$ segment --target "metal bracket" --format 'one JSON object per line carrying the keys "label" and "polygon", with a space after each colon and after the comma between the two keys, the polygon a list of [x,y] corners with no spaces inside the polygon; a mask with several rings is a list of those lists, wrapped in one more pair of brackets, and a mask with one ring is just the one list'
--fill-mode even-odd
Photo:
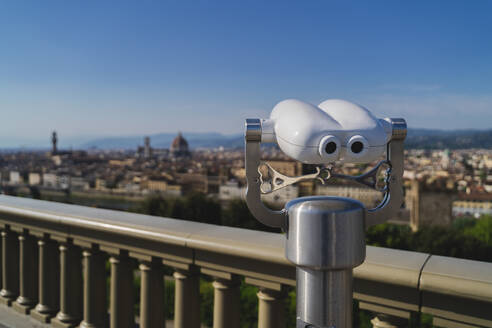
{"label": "metal bracket", "polygon": [[[379,162],[376,166],[369,171],[363,174],[356,176],[352,176],[340,174],[335,173],[331,172],[329,178],[335,178],[351,180],[364,185],[377,191],[382,192],[386,192],[388,189],[388,184],[389,180],[388,178],[391,174],[391,165],[389,160],[384,160]],[[383,187],[378,187],[378,176],[385,165],[388,166],[385,173],[386,175]]]}
{"label": "metal bracket", "polygon": [[[260,189],[262,194],[268,194],[288,186],[296,183],[300,181],[307,180],[317,179],[324,184],[324,180],[320,175],[322,170],[317,166],[317,172],[312,174],[294,177],[287,176],[282,174],[277,171],[266,162],[261,162],[258,169],[260,176]],[[269,179],[265,179],[261,171],[261,167],[265,167],[268,173]]]}
{"label": "metal bracket", "polygon": [[[389,181],[387,177],[391,174],[391,168],[389,163],[386,159],[376,164],[378,165],[366,173],[356,176],[352,176],[334,173],[332,168],[327,167],[325,168],[316,167],[316,173],[293,177],[287,176],[282,174],[277,171],[266,162],[261,162],[259,167],[260,181],[261,183],[260,188],[262,194],[267,194],[304,180],[318,180],[323,184],[331,178],[336,178],[350,180],[364,185],[380,192],[386,192],[388,189],[388,185]],[[389,166],[386,172],[386,176],[383,187],[378,187],[378,182],[377,177],[385,164]],[[265,167],[267,171],[268,177],[266,180],[260,168]]]}

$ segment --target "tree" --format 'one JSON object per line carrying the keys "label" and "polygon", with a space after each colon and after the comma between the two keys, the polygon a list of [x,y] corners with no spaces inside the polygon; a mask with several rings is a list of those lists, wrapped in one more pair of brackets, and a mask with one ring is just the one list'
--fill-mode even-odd
{"label": "tree", "polygon": [[200,222],[214,224],[221,224],[221,207],[219,203],[211,198],[202,193],[193,193],[185,198],[185,209],[186,217],[183,219],[187,219]]}
{"label": "tree", "polygon": [[279,229],[271,228],[262,224],[252,215],[247,206],[246,202],[240,199],[236,199],[229,202],[225,210],[223,211],[221,224],[227,226],[243,228],[248,229],[258,230],[270,232],[279,232]]}
{"label": "tree", "polygon": [[221,208],[219,203],[201,193],[196,193],[183,198],[166,199],[160,195],[154,195],[146,198],[136,210],[137,212],[152,215],[166,217],[170,217],[178,219],[215,224],[220,224],[221,220]]}
{"label": "tree", "polygon": [[159,195],[154,195],[156,196],[151,196],[146,198],[142,203],[137,210],[137,212],[156,216],[160,216],[165,217],[169,215],[169,205],[166,199]]}
{"label": "tree", "polygon": [[384,224],[371,227],[366,233],[366,242],[369,245],[415,251],[437,255],[461,258],[480,261],[492,262],[492,219],[488,217],[481,220],[475,221],[460,220],[452,227],[428,226],[416,232],[412,232],[409,227]]}
{"label": "tree", "polygon": [[479,220],[475,220],[476,223],[472,226],[467,226],[464,230],[465,235],[474,237],[489,246],[492,246],[492,216],[488,215],[483,215]]}
{"label": "tree", "polygon": [[35,186],[30,186],[29,188],[31,197],[34,199],[41,199],[41,194],[39,188]]}
{"label": "tree", "polygon": [[390,224],[381,224],[369,228],[366,233],[366,243],[374,246],[394,248],[405,250],[409,250],[411,242],[412,234],[411,229],[407,226],[396,225]]}

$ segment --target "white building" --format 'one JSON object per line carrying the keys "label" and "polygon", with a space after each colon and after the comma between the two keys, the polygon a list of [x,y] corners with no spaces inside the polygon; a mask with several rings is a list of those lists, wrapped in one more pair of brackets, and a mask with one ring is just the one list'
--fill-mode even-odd
{"label": "white building", "polygon": [[71,190],[75,190],[84,191],[89,190],[90,186],[88,182],[86,181],[81,177],[71,177],[70,180],[70,188]]}
{"label": "white building", "polygon": [[245,199],[245,194],[246,188],[244,187],[239,187],[239,186],[238,182],[234,181],[230,181],[223,185],[219,186],[219,200],[224,201],[229,201],[235,199]]}
{"label": "white building", "polygon": [[488,201],[454,201],[452,208],[452,213],[454,217],[467,216],[471,216],[475,218],[479,218],[483,215],[492,215],[492,202]]}
{"label": "white building", "polygon": [[41,183],[41,175],[39,173],[31,172],[28,177],[29,183],[29,185],[40,185]]}
{"label": "white building", "polygon": [[53,188],[58,188],[58,182],[57,175],[52,173],[44,173],[43,176],[43,185],[44,187]]}
{"label": "white building", "polygon": [[70,181],[71,180],[69,175],[60,175],[62,176],[58,176],[57,183],[58,181],[58,186],[62,189],[69,189],[71,184]]}
{"label": "white building", "polygon": [[275,191],[271,193],[262,195],[262,201],[268,203],[279,205],[280,204],[284,204],[293,199],[298,197],[299,195],[299,190],[298,186],[294,185],[290,185]]}
{"label": "white building", "polygon": [[20,174],[18,171],[10,171],[9,174],[9,181],[11,185],[17,185],[21,183],[21,179]]}
{"label": "white building", "polygon": [[316,195],[325,195],[332,196],[345,197],[355,199],[360,201],[367,206],[371,207],[378,203],[382,200],[382,193],[372,189],[368,188],[355,187],[345,186],[321,185],[317,185],[316,190]]}

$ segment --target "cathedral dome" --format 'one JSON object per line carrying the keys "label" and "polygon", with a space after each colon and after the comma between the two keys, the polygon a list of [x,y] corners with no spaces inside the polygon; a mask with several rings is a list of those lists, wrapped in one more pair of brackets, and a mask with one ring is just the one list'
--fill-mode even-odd
{"label": "cathedral dome", "polygon": [[181,133],[179,133],[176,138],[172,141],[170,149],[171,156],[175,159],[180,158],[188,158],[192,155],[191,154],[188,148],[188,143]]}
{"label": "cathedral dome", "polygon": [[171,151],[188,151],[188,143],[181,133],[179,133],[178,136],[175,137],[171,144]]}

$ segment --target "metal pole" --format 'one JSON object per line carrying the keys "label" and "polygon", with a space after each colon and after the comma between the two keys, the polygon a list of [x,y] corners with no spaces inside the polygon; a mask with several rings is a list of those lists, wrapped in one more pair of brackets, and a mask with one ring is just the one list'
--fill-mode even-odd
{"label": "metal pole", "polygon": [[365,258],[364,219],[364,207],[360,202],[346,198],[332,197],[306,197],[293,200],[287,204],[289,228],[287,233],[286,250],[286,257],[297,266],[297,328],[352,328],[352,269],[362,263]]}
{"label": "metal pole", "polygon": [[340,270],[313,270],[299,267],[297,270],[297,314],[302,323],[299,327],[305,328],[302,324],[315,323],[327,323],[329,327],[352,327],[352,269]]}

